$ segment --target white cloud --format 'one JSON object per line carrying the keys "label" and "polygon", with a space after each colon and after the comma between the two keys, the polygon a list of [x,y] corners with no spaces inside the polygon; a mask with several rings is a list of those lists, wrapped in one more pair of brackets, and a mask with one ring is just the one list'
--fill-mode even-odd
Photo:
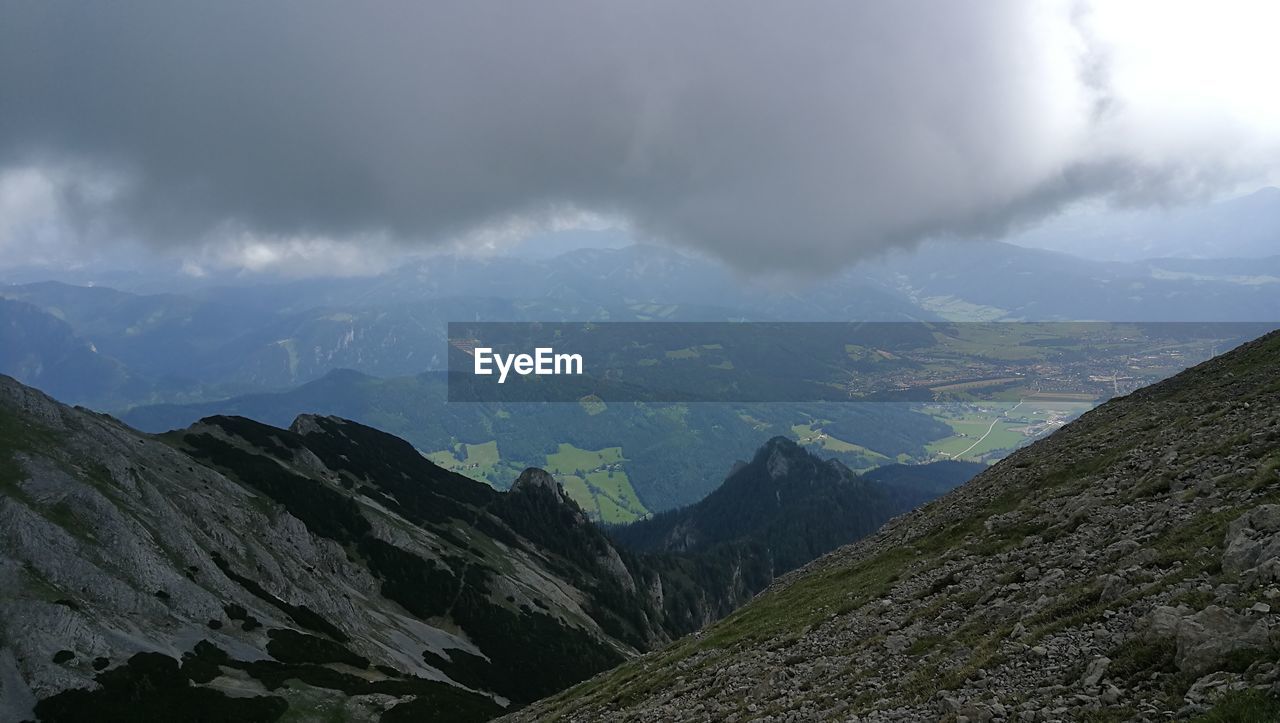
{"label": "white cloud", "polygon": [[296,6],[230,2],[207,6],[125,2],[92,6],[55,2],[0,5],[0,96],[10,99],[0,121],[0,155],[22,174],[34,164],[93,169],[57,180],[65,190],[86,178],[112,178],[109,195],[51,193],[29,178],[4,192],[18,207],[0,230],[0,249],[32,259],[73,240],[96,245],[137,238],[209,268],[368,274],[404,248],[464,248],[487,254],[529,234],[589,218],[702,250],[746,270],[824,271],[885,249],[936,236],[998,235],[1079,202],[1150,204],[1239,191],[1276,178],[1280,133],[1280,95],[1270,92],[1277,56],[1275,7],[1259,3],[1085,3],[1009,0],[962,4],[906,0],[890,3],[589,2],[410,4],[376,8],[318,1],[296,16]]}

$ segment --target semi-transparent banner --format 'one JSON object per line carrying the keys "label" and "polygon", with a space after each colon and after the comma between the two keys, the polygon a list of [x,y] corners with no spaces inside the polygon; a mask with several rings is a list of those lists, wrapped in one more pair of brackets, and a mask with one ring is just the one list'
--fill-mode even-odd
{"label": "semi-transparent banner", "polygon": [[555,322],[453,322],[449,324],[449,402],[632,402],[1007,401],[1031,398],[1096,402],[1155,382],[1279,327],[1275,323],[947,322]]}

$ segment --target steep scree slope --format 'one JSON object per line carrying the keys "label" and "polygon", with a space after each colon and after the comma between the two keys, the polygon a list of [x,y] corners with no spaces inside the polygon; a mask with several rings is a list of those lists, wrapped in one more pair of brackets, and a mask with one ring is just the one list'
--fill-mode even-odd
{"label": "steep scree slope", "polygon": [[1280,720],[1280,460],[1280,338],[1277,332],[1151,387],[1107,403],[1052,436],[1010,456],[956,491],[777,582],[741,610],[708,629],[517,713],[513,720],[769,720],[952,721],[1155,720],[1213,714],[1204,720]]}

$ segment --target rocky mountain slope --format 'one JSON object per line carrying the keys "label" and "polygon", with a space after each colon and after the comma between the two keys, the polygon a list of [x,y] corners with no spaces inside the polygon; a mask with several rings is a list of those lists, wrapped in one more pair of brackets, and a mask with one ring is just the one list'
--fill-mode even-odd
{"label": "rocky mountain slope", "polygon": [[887,525],[880,532],[788,575],[730,617],[699,633],[520,712],[513,720],[714,721],[901,720],[1130,721],[1205,716],[1203,720],[1280,721],[1280,365],[1280,334],[1272,334],[1172,378],[1101,406],[1048,438],[1014,454],[948,495]]}
{"label": "rocky mountain slope", "polygon": [[[427,714],[477,720],[544,696],[723,614],[749,595],[726,568],[723,575],[697,575],[677,565],[621,556],[544,471],[530,470],[505,494],[437,467],[400,439],[336,418],[300,417],[288,431],[233,417],[212,418],[162,439],[141,435],[108,417],[64,406],[6,377],[0,382],[0,719],[70,720],[86,715],[126,717],[146,713],[177,720],[206,710],[231,719],[272,720],[284,713],[395,720]],[[683,604],[664,608],[663,594]]]}
{"label": "rocky mountain slope", "polygon": [[[5,376],[0,379],[0,720],[136,719],[140,714],[164,719],[270,720],[294,718],[483,720],[550,694],[723,617],[775,579],[775,561],[752,545],[641,554],[613,544],[543,470],[527,469],[505,493],[434,465],[401,439],[338,417],[300,416],[285,430],[240,417],[216,416],[159,437],[140,433],[108,416],[68,407]],[[838,469],[789,443],[764,455],[798,487],[819,467]]]}

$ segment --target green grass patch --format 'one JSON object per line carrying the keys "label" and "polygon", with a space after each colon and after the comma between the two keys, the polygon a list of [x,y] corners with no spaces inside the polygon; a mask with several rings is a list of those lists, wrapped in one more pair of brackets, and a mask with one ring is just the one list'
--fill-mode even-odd
{"label": "green grass patch", "polygon": [[1077,720],[1083,723],[1129,723],[1137,718],[1137,711],[1130,706],[1118,706],[1093,710],[1084,710],[1079,712]]}
{"label": "green grass patch", "polygon": [[1139,639],[1127,642],[1112,651],[1109,656],[1112,660],[1107,672],[1115,680],[1133,683],[1146,678],[1152,673],[1175,673],[1176,640],[1170,639],[1143,640]]}
{"label": "green grass patch", "polygon": [[910,656],[920,656],[925,654],[937,647],[946,637],[941,635],[926,635],[916,639],[903,651]]}
{"label": "green grass patch", "polygon": [[837,438],[825,432],[820,425],[824,422],[812,422],[807,424],[800,424],[792,425],[791,430],[792,434],[802,446],[815,446],[826,451],[843,454],[857,454],[866,457],[871,461],[882,463],[890,461],[888,457],[882,454],[863,446]]}
{"label": "green grass patch", "polygon": [[1220,564],[1220,555],[1200,555],[1201,548],[1213,549],[1220,545],[1230,523],[1242,514],[1241,509],[1234,507],[1200,516],[1186,523],[1175,527],[1155,540],[1151,546],[1158,554],[1153,563],[1162,568],[1168,568],[1179,562],[1203,570],[1216,571]]}
{"label": "green grass patch", "polygon": [[960,414],[934,414],[935,418],[951,427],[954,435],[928,443],[925,450],[932,455],[941,455],[951,458],[978,460],[994,452],[1013,450],[1032,440],[1017,429],[1026,426],[1026,422],[1004,418],[1005,409],[985,413],[970,411]]}
{"label": "green grass patch", "polygon": [[556,453],[547,455],[545,468],[553,473],[569,495],[593,518],[611,524],[622,524],[632,522],[648,516],[650,512],[640,500],[623,466],[626,461],[621,447],[609,447],[599,450],[585,450],[570,444],[560,443]]}
{"label": "green grass patch", "polygon": [[665,356],[669,359],[690,359],[699,357],[701,354],[697,347],[689,347],[683,349],[673,350],[665,352]]}
{"label": "green grass patch", "polygon": [[477,444],[459,443],[451,450],[443,450],[430,453],[425,456],[436,464],[447,469],[487,484],[493,485],[502,460],[497,441],[491,440]]}
{"label": "green grass patch", "polygon": [[698,643],[700,648],[728,647],[761,640],[803,628],[829,618],[833,612],[852,610],[887,594],[916,556],[907,548],[895,548],[879,555],[847,566],[816,571],[799,579],[785,588],[757,598],[751,605],[741,609],[710,629]]}
{"label": "green grass patch", "polygon": [[1280,452],[1276,452],[1265,459],[1259,464],[1255,473],[1248,483],[1249,490],[1258,490],[1270,485],[1275,485],[1280,479]]}
{"label": "green grass patch", "polygon": [[1206,715],[1193,719],[1192,723],[1273,723],[1280,720],[1280,700],[1255,690],[1226,693]]}
{"label": "green grass patch", "polygon": [[555,474],[577,474],[624,462],[621,447],[609,447],[599,450],[590,450],[579,448],[571,444],[559,443],[557,452],[546,455],[546,469]]}

